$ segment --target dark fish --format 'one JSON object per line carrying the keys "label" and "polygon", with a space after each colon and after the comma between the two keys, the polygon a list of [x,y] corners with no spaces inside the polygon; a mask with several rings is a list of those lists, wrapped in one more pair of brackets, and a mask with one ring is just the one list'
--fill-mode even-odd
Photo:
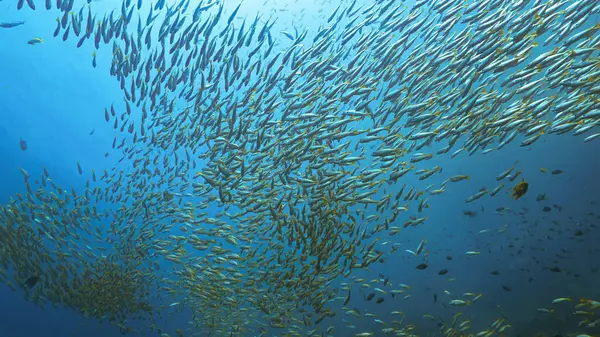
{"label": "dark fish", "polygon": [[559,267],[555,266],[548,269],[548,270],[552,272],[558,273],[562,271]]}
{"label": "dark fish", "polygon": [[57,17],[57,26],[53,34],[54,37],[58,36],[59,32],[60,34],[61,23],[59,19]]}
{"label": "dark fish", "polygon": [[492,275],[495,275],[496,276],[500,274],[499,271],[495,270],[489,273]]}
{"label": "dark fish", "polygon": [[502,288],[506,291],[510,291],[513,290],[509,287],[505,285],[502,285]]}
{"label": "dark fish", "polygon": [[21,139],[20,140],[20,147],[22,151],[26,151],[28,149],[27,142],[25,140]]}
{"label": "dark fish", "polygon": [[420,264],[416,267],[416,268],[420,270],[424,270],[424,269],[428,268],[428,264],[426,263],[422,263]]}
{"label": "dark fish", "polygon": [[449,260],[453,260],[453,257],[451,256],[447,256],[446,259]]}
{"label": "dark fish", "polygon": [[40,279],[40,278],[36,276],[32,276],[26,280],[24,284],[30,289],[34,287],[37,284]]}
{"label": "dark fish", "polygon": [[434,304],[438,303],[437,302],[437,294],[434,294],[433,298],[434,300]]}
{"label": "dark fish", "polygon": [[384,298],[383,297],[379,297],[376,301],[377,304],[379,304],[383,302],[384,300]]}
{"label": "dark fish", "polygon": [[17,21],[19,22],[12,22],[0,23],[0,28],[11,28],[19,26],[24,24],[26,22],[22,21]]}
{"label": "dark fish", "polygon": [[33,10],[37,9],[36,8],[34,3],[33,0],[27,0],[27,3],[29,7]]}
{"label": "dark fish", "polygon": [[477,212],[468,210],[464,210],[466,211],[463,211],[463,214],[470,217],[475,217],[477,214]]}
{"label": "dark fish", "polygon": [[447,269],[443,269],[439,271],[438,274],[439,275],[444,275],[448,273],[448,270]]}
{"label": "dark fish", "polygon": [[95,131],[95,129],[93,129],[90,133],[89,135],[93,135]]}
{"label": "dark fish", "polygon": [[64,41],[66,41],[68,38],[71,26],[69,23],[69,26],[67,26],[63,34],[62,39]]}
{"label": "dark fish", "polygon": [[559,169],[555,170],[554,170],[550,173],[553,175],[558,175],[563,173],[563,171]]}
{"label": "dark fish", "polygon": [[542,210],[544,211],[542,212],[549,212],[553,209],[552,208],[548,206],[544,206]]}
{"label": "dark fish", "polygon": [[374,298],[375,294],[376,293],[370,293],[366,298],[367,301],[370,301]]}
{"label": "dark fish", "polygon": [[237,13],[240,8],[241,4],[241,2],[240,2],[234,11],[233,11],[228,20],[228,24],[229,26],[235,17]]}

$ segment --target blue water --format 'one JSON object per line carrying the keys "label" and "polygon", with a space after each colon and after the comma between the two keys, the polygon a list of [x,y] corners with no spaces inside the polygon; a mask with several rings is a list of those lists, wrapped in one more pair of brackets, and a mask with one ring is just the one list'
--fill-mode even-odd
{"label": "blue water", "polygon": [[[530,336],[539,331],[562,333],[577,330],[577,320],[572,316],[573,305],[557,306],[553,316],[538,313],[535,308],[546,308],[554,298],[563,297],[600,299],[600,259],[600,192],[600,140],[584,144],[581,137],[564,136],[548,135],[528,148],[519,147],[516,141],[499,151],[484,155],[463,153],[453,159],[446,157],[430,161],[426,166],[441,165],[444,178],[459,174],[470,174],[470,180],[449,185],[444,193],[430,198],[426,225],[403,230],[392,240],[402,243],[397,253],[386,257],[386,263],[371,265],[371,271],[359,271],[352,275],[370,280],[381,273],[395,284],[403,283],[411,286],[411,297],[405,300],[399,295],[380,304],[365,301],[357,286],[353,286],[353,299],[347,306],[374,313],[383,321],[391,321],[389,311],[398,310],[406,314],[406,322],[417,325],[422,333],[437,331],[436,323],[423,318],[425,313],[450,321],[459,310],[473,321],[474,331],[483,330],[500,316],[498,304],[513,327],[508,336]],[[0,1],[0,21],[26,21],[25,25],[10,29],[0,29],[0,203],[8,203],[17,194],[27,193],[19,167],[26,169],[35,181],[45,166],[55,182],[67,190],[83,191],[93,168],[97,175],[119,164],[120,155],[110,148],[116,131],[104,119],[104,108],[113,103],[122,105],[123,97],[117,80],[109,75],[111,46],[102,45],[97,56],[98,67],[92,68],[93,43],[76,48],[76,39],[63,40],[52,37],[56,18],[44,10],[17,10],[12,0]],[[120,336],[119,329],[109,323],[83,317],[73,310],[53,307],[49,303],[42,309],[25,300],[21,289],[14,291],[0,283],[0,337],[42,336],[47,337],[87,336],[92,337]],[[253,18],[257,10],[269,12],[269,6],[287,11],[275,11],[274,15],[281,16],[275,30],[293,30],[293,24],[317,28],[335,7],[334,3],[303,5],[301,1],[263,5],[264,1],[245,0],[238,16]],[[515,163],[530,185],[528,193],[519,200],[512,200],[506,192],[521,179],[509,184],[494,198],[487,196],[468,205],[463,201],[483,187],[491,189],[496,185],[495,177]],[[336,336],[348,336],[361,331],[376,331],[382,328],[370,319],[352,320],[360,328],[352,331],[343,327],[341,310],[337,317],[324,322],[336,325]],[[444,290],[456,295],[471,291],[484,294],[476,307],[454,308],[444,305],[449,299]],[[422,259],[405,254],[404,249],[415,250],[422,237],[426,237],[429,253],[429,269],[415,269]],[[190,316],[185,313],[171,315],[163,328],[173,336],[175,329],[185,328]],[[93,3],[96,8],[113,8],[119,5],[107,0]],[[46,42],[32,47],[26,43],[29,39],[40,36]],[[542,212],[542,207],[558,204],[563,211]],[[503,215],[496,214],[497,207],[507,207],[516,212]],[[558,175],[539,172],[542,167],[551,171],[559,168],[565,172]],[[550,200],[538,202],[535,196],[546,192]],[[482,252],[479,256],[470,257],[463,254],[470,250]],[[19,146],[20,138],[27,142],[28,150],[22,151]],[[546,269],[558,265],[563,271],[557,274]],[[464,216],[465,209],[477,212],[475,217]],[[302,20],[294,19],[294,14],[303,8]],[[81,164],[85,175],[78,175],[77,162]],[[440,269],[449,269],[448,275],[437,275]],[[227,1],[229,11],[238,4]],[[574,237],[576,230],[582,230],[585,235]],[[489,274],[494,270],[501,272],[496,276]],[[433,304],[434,293],[439,299]]]}

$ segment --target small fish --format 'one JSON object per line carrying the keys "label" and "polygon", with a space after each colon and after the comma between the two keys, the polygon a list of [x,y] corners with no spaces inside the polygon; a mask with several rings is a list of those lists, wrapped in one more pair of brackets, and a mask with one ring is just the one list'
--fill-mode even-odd
{"label": "small fish", "polygon": [[447,269],[443,269],[439,271],[438,274],[439,275],[445,275],[449,272],[448,271]]}
{"label": "small fish", "polygon": [[498,181],[502,180],[508,176],[512,171],[514,168],[514,166],[501,173],[496,177],[496,181]]}
{"label": "small fish", "polygon": [[457,176],[453,176],[448,179],[451,182],[458,182],[464,180],[468,180],[470,179],[470,175],[455,175]]}
{"label": "small fish", "polygon": [[19,21],[15,22],[6,22],[0,23],[0,28],[13,28],[24,24],[26,22],[22,21]]}
{"label": "small fish", "polygon": [[563,173],[563,171],[559,169],[555,170],[554,170],[550,173],[553,175],[558,175]]}
{"label": "small fish", "polygon": [[428,268],[428,264],[426,263],[423,263],[419,264],[416,268],[420,270],[423,270]]}
{"label": "small fish", "polygon": [[552,303],[558,303],[568,301],[572,301],[572,299],[567,297],[560,297],[562,298],[557,298],[552,301]]}
{"label": "small fish", "polygon": [[415,255],[419,255],[422,251],[425,245],[426,242],[423,237],[415,253]]}
{"label": "small fish", "polygon": [[28,149],[27,142],[21,138],[20,141],[20,147],[22,151],[26,151]]}
{"label": "small fish", "polygon": [[476,211],[465,210],[464,212],[463,210],[463,214],[470,217],[474,217],[478,214],[477,213]]}
{"label": "small fish", "polygon": [[32,288],[39,282],[40,278],[37,276],[33,276],[29,278],[23,283],[28,287],[26,288],[30,289]]}
{"label": "small fish", "polygon": [[27,42],[28,44],[33,45],[39,44],[44,42],[45,41],[41,38],[37,37],[32,39]]}
{"label": "small fish", "polygon": [[529,185],[526,181],[522,180],[524,181],[519,182],[512,190],[511,196],[516,200],[517,200],[525,194],[528,190]]}
{"label": "small fish", "polygon": [[351,291],[352,290],[348,289],[348,294],[345,299],[344,302],[344,306],[347,305],[351,298]]}
{"label": "small fish", "polygon": [[471,304],[469,303],[471,302],[458,299],[454,299],[449,302],[450,305],[455,306],[466,306]]}

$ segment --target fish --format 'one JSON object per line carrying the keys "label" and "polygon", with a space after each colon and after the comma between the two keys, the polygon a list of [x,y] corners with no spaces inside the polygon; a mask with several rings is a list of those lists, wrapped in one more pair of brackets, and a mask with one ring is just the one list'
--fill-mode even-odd
{"label": "fish", "polygon": [[[61,186],[45,171],[23,170],[25,189],[0,207],[2,228],[0,261],[23,274],[44,270],[44,296],[49,303],[64,305],[86,316],[112,321],[122,333],[135,332],[127,320],[137,317],[136,330],[158,331],[156,319],[174,304],[191,308],[189,329],[200,335],[269,335],[274,328],[282,335],[335,335],[326,322],[342,313],[346,319],[372,317],[387,330],[358,332],[361,337],[383,334],[414,335],[409,315],[388,325],[374,313],[344,307],[350,303],[350,288],[359,286],[365,295],[353,298],[357,308],[364,299],[382,304],[388,293],[409,300],[414,294],[407,285],[392,290],[395,279],[372,276],[376,269],[393,266],[392,254],[402,246],[404,232],[429,230],[429,204],[469,185],[470,177],[489,185],[473,192],[466,202],[488,202],[487,194],[501,204],[503,185],[516,180],[527,168],[476,174],[467,166],[445,180],[443,175],[466,156],[501,154],[513,143],[534,151],[549,136],[573,135],[581,143],[592,142],[600,114],[597,110],[597,27],[593,21],[596,4],[585,0],[567,2],[437,1],[420,0],[407,6],[391,1],[364,4],[352,0],[314,15],[323,25],[309,30],[302,10],[294,12],[293,22],[277,14],[290,9],[280,6],[272,9],[270,17],[245,18],[240,4],[228,10],[222,1],[199,2],[190,9],[191,1],[146,3],[124,0],[112,12],[81,2],[58,0],[54,36],[79,48],[90,39],[91,67],[110,74],[123,99],[104,106],[104,120],[116,133],[104,156],[117,159],[84,181],[85,186]],[[500,207],[496,211],[510,227],[479,229],[478,241],[496,235],[531,235],[538,225],[512,226],[512,222],[532,218],[527,212]],[[472,335],[471,322],[458,314],[451,319],[433,318],[440,326],[428,334]],[[483,335],[511,334],[504,314],[499,308],[500,319],[483,324]],[[429,256],[438,256],[446,247],[431,248],[423,237],[413,256],[426,255],[416,269],[427,270]],[[482,293],[467,293],[460,299],[449,294],[448,306],[477,305]],[[489,254],[504,249],[516,255],[528,252],[515,242],[488,247]],[[523,179],[508,194],[516,200],[527,193],[529,185]],[[15,251],[28,257],[26,264],[14,262]],[[449,262],[456,250],[442,253]],[[460,277],[447,279],[460,288]],[[359,325],[347,319],[348,329]],[[545,269],[563,273],[558,266]],[[17,1],[20,10],[26,0]]]}
{"label": "fish", "polygon": [[511,195],[515,200],[517,200],[527,193],[529,186],[530,185],[524,180],[520,182],[514,187],[513,187]]}
{"label": "fish", "polygon": [[552,303],[559,303],[568,301],[572,301],[572,299],[567,297],[559,297],[561,298],[557,298],[552,301]]}
{"label": "fish", "polygon": [[448,302],[449,305],[454,306],[467,306],[471,304],[471,302],[458,299],[455,299]]}
{"label": "fish", "polygon": [[36,37],[37,38],[30,39],[27,43],[30,45],[35,45],[39,44],[44,43],[44,40],[42,38]]}
{"label": "fish", "polygon": [[0,28],[12,28],[20,26],[25,24],[25,22],[23,21],[17,21],[13,22],[0,22]]}
{"label": "fish", "polygon": [[422,263],[418,265],[417,266],[416,268],[420,270],[423,270],[428,268],[428,264],[426,263]]}
{"label": "fish", "polygon": [[26,151],[28,148],[27,142],[21,138],[20,141],[20,148],[22,151]]}
{"label": "fish", "polygon": [[41,279],[37,276],[32,276],[25,280],[24,285],[29,289],[33,288],[40,280]]}

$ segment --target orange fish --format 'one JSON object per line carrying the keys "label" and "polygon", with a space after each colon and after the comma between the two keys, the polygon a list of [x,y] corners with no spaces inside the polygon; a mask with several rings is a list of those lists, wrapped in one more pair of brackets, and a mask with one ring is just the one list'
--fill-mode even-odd
{"label": "orange fish", "polygon": [[517,184],[512,190],[511,197],[513,197],[516,201],[528,191],[528,188],[529,184],[525,181],[523,180]]}

